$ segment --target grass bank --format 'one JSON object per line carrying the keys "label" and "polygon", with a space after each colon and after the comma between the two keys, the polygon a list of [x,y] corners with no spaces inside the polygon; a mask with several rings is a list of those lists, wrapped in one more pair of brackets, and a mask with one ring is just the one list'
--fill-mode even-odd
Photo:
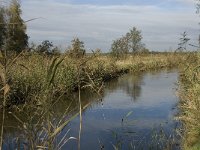
{"label": "grass bank", "polygon": [[180,106],[180,112],[179,119],[182,121],[183,125],[182,133],[183,133],[182,143],[183,149],[190,150],[199,150],[200,148],[200,64],[200,55],[198,52],[197,54],[189,56],[187,60],[182,68],[182,72],[180,76],[180,89],[179,93],[180,97],[180,103],[179,108]]}
{"label": "grass bank", "polygon": [[[90,88],[99,94],[103,89],[103,83],[124,73],[145,71],[152,70],[157,70],[163,68],[177,68],[187,60],[189,53],[171,53],[149,54],[142,54],[128,55],[127,57],[119,59],[113,58],[108,55],[96,54],[92,55],[88,55],[82,58],[72,58],[67,55],[55,56],[50,57],[36,54],[31,54],[27,53],[20,56],[9,67],[5,67],[3,62],[1,66],[1,76],[5,80],[1,84],[1,99],[4,99],[5,104],[3,106],[9,106],[15,108],[19,112],[25,113],[26,118],[29,118],[27,122],[20,119],[15,111],[9,111],[17,120],[21,125],[19,128],[23,136],[15,139],[28,139],[27,143],[28,149],[46,148],[53,149],[57,149],[54,147],[62,147],[62,143],[57,145],[55,143],[56,139],[61,131],[70,121],[70,120],[79,115],[80,119],[80,123],[79,136],[70,138],[78,140],[79,145],[80,147],[80,140],[82,116],[82,110],[87,107],[81,103],[80,94],[81,89]],[[66,119],[66,115],[69,110],[69,107],[56,122],[53,115],[54,105],[61,99],[62,95],[71,93],[74,91],[78,91],[78,95],[79,112]],[[1,139],[3,139],[3,132],[5,127],[2,121]],[[2,120],[5,121],[5,107],[3,107]],[[68,135],[67,134],[63,136],[63,140]],[[21,144],[19,140],[14,142]],[[34,132],[30,132],[33,128]],[[37,130],[38,134],[34,134]],[[65,145],[65,139],[63,143]],[[41,143],[39,142],[43,139]],[[18,105],[23,104],[25,105]]]}
{"label": "grass bank", "polygon": [[[59,56],[58,58],[52,57],[43,56],[35,54],[25,54],[20,57],[13,66],[9,68],[7,77],[9,82],[10,90],[8,97],[7,105],[9,106],[16,105],[20,103],[31,102],[40,103],[40,97],[44,94],[47,87],[48,81],[48,75],[49,67],[51,70],[52,64],[60,63],[54,67],[56,67],[55,72],[52,77],[52,91],[53,95],[57,96],[62,93],[66,94],[77,90],[79,82],[81,84],[81,88],[91,88],[97,92],[104,87],[102,83],[113,78],[117,77],[122,74],[132,71],[132,72],[145,71],[154,69],[169,68],[177,67],[184,62],[188,54],[174,53],[163,53],[159,54],[146,54],[128,55],[126,58],[120,59],[113,58],[108,55],[95,54],[94,56],[87,56],[83,58],[76,59],[65,56]],[[3,93],[0,95],[3,96]]]}

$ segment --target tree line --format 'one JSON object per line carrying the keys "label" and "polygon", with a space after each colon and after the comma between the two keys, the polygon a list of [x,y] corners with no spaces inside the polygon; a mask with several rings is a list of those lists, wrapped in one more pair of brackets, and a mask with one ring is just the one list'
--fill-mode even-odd
{"label": "tree line", "polygon": [[[6,52],[10,52],[19,53],[25,50],[31,52],[36,52],[42,54],[52,55],[57,55],[61,53],[59,48],[58,47],[53,45],[53,43],[48,40],[44,40],[41,44],[37,45],[33,44],[29,45],[28,41],[29,37],[26,33],[27,26],[26,28],[26,21],[24,21],[21,17],[22,12],[20,4],[18,0],[11,0],[11,1],[8,6],[0,6],[0,49],[2,53],[6,51]],[[110,52],[113,56],[117,57],[121,57],[125,55],[130,53],[141,52],[148,52],[148,51],[145,47],[145,43],[142,43],[142,38],[143,38],[140,30],[139,30],[135,27],[134,27],[125,35],[120,38],[113,41]],[[74,38],[71,42],[71,46],[67,48],[66,52],[71,56],[74,57],[83,57],[86,53],[86,51],[84,47],[84,42],[82,41],[78,38]]]}
{"label": "tree line", "polygon": [[[38,45],[32,44],[32,46],[30,46],[29,51],[35,52],[40,54],[53,55],[60,55],[61,53],[60,49],[56,46],[52,45],[54,44],[48,40],[43,41],[41,44]],[[72,57],[79,58],[85,56],[86,52],[84,44],[85,43],[78,38],[74,38],[71,42],[71,46],[70,46],[66,49],[65,53]]]}

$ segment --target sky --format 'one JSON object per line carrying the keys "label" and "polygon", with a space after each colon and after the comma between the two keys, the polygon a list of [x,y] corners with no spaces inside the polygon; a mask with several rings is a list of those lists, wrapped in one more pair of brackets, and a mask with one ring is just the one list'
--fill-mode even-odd
{"label": "sky", "polygon": [[71,40],[77,37],[84,42],[88,52],[93,49],[99,48],[104,52],[109,52],[113,40],[119,38],[123,35],[125,35],[133,26],[142,31],[143,39],[143,43],[145,43],[147,48],[153,51],[163,51],[175,49],[178,47],[179,39],[182,33],[186,31],[193,44],[197,43],[198,35],[200,33],[199,20],[199,15],[195,13],[196,9],[195,0],[21,0],[21,6],[23,14],[22,16],[25,21],[34,18],[40,18],[38,19],[27,23],[27,32],[30,37],[30,41],[39,44],[44,40],[49,40],[63,49],[65,49],[71,44]]}

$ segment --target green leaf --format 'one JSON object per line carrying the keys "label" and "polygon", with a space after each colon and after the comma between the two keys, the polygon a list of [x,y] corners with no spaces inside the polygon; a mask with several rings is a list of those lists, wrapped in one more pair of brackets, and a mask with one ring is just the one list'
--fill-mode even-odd
{"label": "green leaf", "polygon": [[64,58],[58,60],[58,57],[54,57],[56,58],[53,58],[51,63],[47,70],[47,78],[46,79],[49,87],[51,84],[53,84],[53,80],[54,80],[57,69],[59,65],[63,62]]}
{"label": "green leaf", "polygon": [[50,85],[51,84],[52,84],[55,77],[56,72],[58,67],[60,64],[60,62],[61,64],[64,59],[60,59],[56,64],[55,62],[53,69],[51,73],[51,77],[49,81],[49,87]]}

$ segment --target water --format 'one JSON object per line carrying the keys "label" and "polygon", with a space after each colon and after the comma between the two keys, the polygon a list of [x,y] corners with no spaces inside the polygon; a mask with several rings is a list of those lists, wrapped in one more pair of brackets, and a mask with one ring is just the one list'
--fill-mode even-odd
{"label": "water", "polygon": [[[179,123],[173,119],[177,111],[176,106],[178,99],[176,95],[176,83],[178,80],[178,74],[176,70],[172,71],[150,72],[149,73],[131,74],[124,75],[119,78],[106,83],[102,99],[95,94],[87,91],[83,92],[81,97],[83,105],[91,104],[83,111],[82,118],[81,147],[82,150],[93,150],[104,149],[108,150],[116,148],[123,149],[164,149],[168,144],[168,148],[175,149],[179,149],[178,142],[175,130]],[[79,126],[80,124],[78,116],[68,124],[62,131],[58,138],[58,142],[68,131],[67,137],[74,137],[78,138]],[[70,104],[69,98],[65,98],[56,105],[54,110],[55,118],[62,115]],[[73,95],[70,99],[74,99],[72,103],[67,116],[72,115],[78,112],[78,107],[77,96]],[[6,133],[7,144],[14,139],[15,135],[19,134],[17,130],[12,130],[11,128],[7,128]],[[69,140],[61,149],[68,149],[72,150],[77,149],[78,141],[76,140]],[[7,117],[7,126],[15,124],[16,122],[9,114]],[[9,149],[5,145],[5,149]]]}

